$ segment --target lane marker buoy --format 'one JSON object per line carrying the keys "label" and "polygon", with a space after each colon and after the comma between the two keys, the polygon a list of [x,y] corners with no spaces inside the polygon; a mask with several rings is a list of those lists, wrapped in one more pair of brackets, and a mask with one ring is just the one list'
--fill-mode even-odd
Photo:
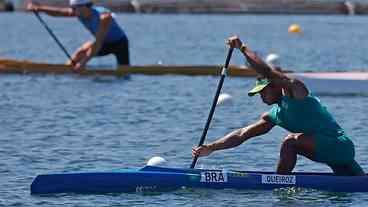
{"label": "lane marker buoy", "polygon": [[301,26],[297,24],[293,24],[289,26],[288,31],[290,33],[301,33],[302,31],[301,27],[299,27]]}
{"label": "lane marker buoy", "polygon": [[150,158],[147,163],[146,165],[149,166],[163,166],[166,161],[164,158],[157,156],[153,156],[155,157]]}
{"label": "lane marker buoy", "polygon": [[232,101],[232,96],[229,94],[225,93],[221,93],[219,96],[217,103],[217,105],[221,105],[225,104],[233,102]]}

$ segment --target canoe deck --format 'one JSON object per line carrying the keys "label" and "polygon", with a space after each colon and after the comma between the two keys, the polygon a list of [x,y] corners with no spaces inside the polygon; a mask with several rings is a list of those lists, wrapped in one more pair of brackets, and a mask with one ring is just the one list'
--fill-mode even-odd
{"label": "canoe deck", "polygon": [[368,176],[335,176],[330,173],[295,173],[291,175],[279,175],[272,172],[240,171],[193,169],[166,168],[149,166],[136,170],[122,170],[113,172],[91,173],[50,174],[37,176],[31,185],[31,194],[70,193],[112,193],[174,190],[182,188],[226,189],[247,190],[270,190],[282,188],[304,188],[335,192],[368,192]]}
{"label": "canoe deck", "polygon": [[311,79],[330,80],[347,80],[364,81],[368,81],[368,72],[365,72],[353,71],[351,72],[319,72],[299,73],[294,73],[295,76],[305,78]]}
{"label": "canoe deck", "polygon": [[[130,66],[120,67],[116,69],[103,68],[97,69],[89,68],[75,73],[70,66],[63,64],[55,64],[39,63],[28,61],[23,61],[8,59],[0,59],[0,74],[73,74],[85,76],[115,76],[120,77],[129,74],[158,75],[175,75],[198,76],[218,76],[221,74],[222,66],[218,65],[156,65]],[[297,73],[290,71],[283,71],[292,76],[301,79],[314,94],[343,95],[368,95],[368,72],[311,72]],[[235,77],[254,77],[258,74],[252,69],[234,65],[231,65],[228,70],[228,75]]]}
{"label": "canoe deck", "polygon": [[[73,74],[73,73],[81,75],[94,75],[123,76],[127,74],[163,75],[189,75],[193,76],[198,75],[212,75],[216,76],[221,74],[222,66],[218,65],[155,65],[133,66],[123,66],[115,69],[107,68],[96,69],[90,68],[85,69],[78,72],[73,71],[71,66],[63,64],[56,64],[40,63],[28,61],[24,61],[8,59],[0,59],[0,73],[32,74],[33,73],[56,74]],[[228,76],[251,77],[256,76],[254,69],[244,68],[239,66],[231,65],[228,71]]]}
{"label": "canoe deck", "polygon": [[294,73],[290,75],[295,77],[303,81],[311,92],[315,94],[324,95],[361,95],[368,96],[368,72],[317,72],[315,73]]}
{"label": "canoe deck", "polygon": [[[168,74],[187,75],[214,75],[216,76],[221,74],[222,65],[150,65],[122,66],[114,69],[106,67],[98,68],[100,69],[92,68],[87,68],[77,72],[73,71],[71,66],[64,64],[56,64],[42,63],[23,60],[5,59],[0,59],[0,73],[11,73],[30,74],[34,73],[65,74],[96,75],[112,75],[116,76],[130,74],[162,75]],[[342,72],[306,72],[296,73],[292,71],[286,70],[284,72],[294,76],[308,79],[329,80],[368,80],[368,72],[364,71],[356,72],[340,71]],[[228,76],[245,77],[253,77],[257,75],[253,69],[237,65],[230,65],[228,71]]]}

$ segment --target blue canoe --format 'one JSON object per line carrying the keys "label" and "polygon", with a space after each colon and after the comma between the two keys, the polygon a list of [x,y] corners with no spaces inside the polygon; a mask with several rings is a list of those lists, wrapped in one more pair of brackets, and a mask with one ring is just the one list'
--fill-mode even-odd
{"label": "blue canoe", "polygon": [[183,187],[194,188],[225,189],[235,189],[268,190],[291,187],[305,188],[337,192],[368,192],[368,176],[336,176],[330,173],[295,173],[291,175],[279,175],[272,172],[240,171],[193,169],[168,168],[149,166],[136,170],[122,170],[115,172],[77,173],[38,175],[31,185],[31,194],[70,193],[107,193],[130,192],[163,191],[179,189]]}

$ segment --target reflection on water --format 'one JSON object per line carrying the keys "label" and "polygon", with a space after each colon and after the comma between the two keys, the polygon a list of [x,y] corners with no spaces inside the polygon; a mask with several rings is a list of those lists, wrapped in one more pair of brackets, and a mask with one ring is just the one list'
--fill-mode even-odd
{"label": "reflection on water", "polygon": [[295,188],[285,188],[281,189],[277,189],[273,191],[273,195],[278,201],[274,206],[289,206],[301,204],[304,206],[309,204],[314,205],[319,204],[317,203],[324,204],[349,204],[353,201],[352,197],[352,193],[330,192],[314,190],[315,189]]}

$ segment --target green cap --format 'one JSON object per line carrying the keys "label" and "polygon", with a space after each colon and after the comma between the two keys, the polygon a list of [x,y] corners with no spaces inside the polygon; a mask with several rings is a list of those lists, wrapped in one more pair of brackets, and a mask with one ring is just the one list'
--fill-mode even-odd
{"label": "green cap", "polygon": [[248,93],[249,96],[253,96],[262,91],[265,87],[271,83],[268,79],[261,79],[256,81],[256,84],[253,89],[251,89]]}

